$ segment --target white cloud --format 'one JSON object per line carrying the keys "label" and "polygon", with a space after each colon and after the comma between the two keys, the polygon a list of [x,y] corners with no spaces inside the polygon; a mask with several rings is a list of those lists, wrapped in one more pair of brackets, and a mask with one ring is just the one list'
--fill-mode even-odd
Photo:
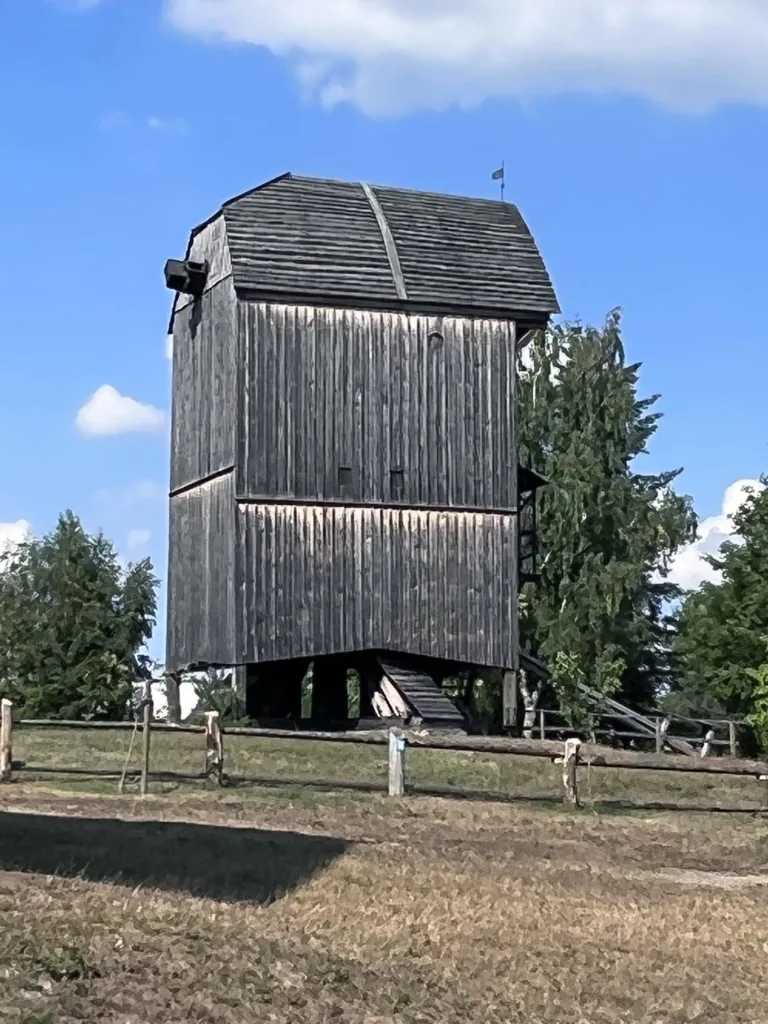
{"label": "white cloud", "polygon": [[768,103],[768,4],[763,0],[281,0],[165,0],[165,17],[176,29],[214,41],[247,42],[291,59],[303,87],[327,105],[350,101],[370,114],[399,113],[417,108],[438,109],[454,104],[469,108],[491,97],[521,97],[577,91],[638,96],[683,112],[702,112],[724,102]]}
{"label": "white cloud", "polygon": [[128,551],[133,552],[139,551],[146,548],[151,538],[151,532],[147,529],[137,528],[129,531],[127,539],[127,547]]}
{"label": "white cloud", "polygon": [[161,431],[164,427],[166,420],[164,412],[152,406],[123,395],[110,385],[103,385],[97,389],[84,405],[79,409],[76,418],[76,425],[82,434],[89,437],[117,435],[131,433],[151,433]]}
{"label": "white cloud", "polygon": [[668,580],[677,584],[687,590],[696,589],[703,581],[719,583],[719,574],[703,559],[707,555],[716,555],[724,541],[732,539],[733,531],[733,516],[752,493],[763,489],[759,480],[745,479],[736,482],[728,487],[724,494],[721,512],[705,519],[700,523],[697,538],[693,543],[680,551],[673,560]]}
{"label": "white cloud", "polygon": [[31,524],[25,520],[20,520],[10,523],[4,523],[0,522],[0,566],[5,558],[17,548],[19,544],[23,543],[32,538],[32,531]]}

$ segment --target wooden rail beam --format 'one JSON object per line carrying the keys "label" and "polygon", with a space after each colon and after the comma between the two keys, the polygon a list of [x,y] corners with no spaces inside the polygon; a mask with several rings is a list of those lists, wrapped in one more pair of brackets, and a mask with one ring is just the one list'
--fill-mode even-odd
{"label": "wooden rail beam", "polygon": [[[598,767],[756,777],[768,775],[768,762],[727,757],[706,758],[612,750],[583,743],[580,749],[579,765]],[[564,756],[564,742],[505,737],[437,735],[429,732],[404,729],[403,734],[409,746],[419,748],[547,758],[553,761]],[[232,728],[221,730],[227,736],[244,736],[314,742],[350,743],[381,746],[389,745],[389,737],[386,731],[349,732],[298,731],[268,728]],[[45,722],[44,725],[70,728],[115,727],[116,723],[70,722]],[[176,727],[153,723],[152,731],[205,733],[204,727]],[[120,728],[134,729],[133,722],[118,723]],[[38,723],[23,722],[18,724],[27,727]]]}

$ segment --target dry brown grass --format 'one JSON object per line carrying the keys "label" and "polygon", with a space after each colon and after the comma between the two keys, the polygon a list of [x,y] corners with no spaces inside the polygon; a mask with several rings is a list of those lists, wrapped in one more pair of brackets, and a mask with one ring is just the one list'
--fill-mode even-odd
{"label": "dry brown grass", "polygon": [[[746,1024],[768,1021],[764,995],[768,940],[768,826],[756,815],[573,812],[534,804],[471,803],[414,796],[399,802],[376,796],[261,789],[210,791],[187,786],[141,799],[113,796],[114,783],[100,783],[101,794],[25,781],[0,790],[0,1019],[37,1024],[86,1020],[120,1024],[247,1022],[402,1024],[433,1022],[588,1024],[599,1022]],[[325,746],[323,773],[382,772],[383,752],[344,748],[333,762]],[[428,763],[433,776],[474,784],[495,783],[485,759]],[[538,762],[501,782],[556,791],[556,771]],[[240,769],[274,771],[278,757],[288,757],[288,775],[311,750],[295,754],[255,744],[270,763]],[[654,794],[661,782],[628,772],[637,798],[640,781]],[[200,739],[191,738],[189,757],[199,767]],[[715,792],[718,801],[739,796],[739,787]]]}

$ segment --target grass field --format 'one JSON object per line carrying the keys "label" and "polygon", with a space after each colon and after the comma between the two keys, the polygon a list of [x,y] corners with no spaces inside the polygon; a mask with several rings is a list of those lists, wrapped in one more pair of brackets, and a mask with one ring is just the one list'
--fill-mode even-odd
{"label": "grass field", "polygon": [[[763,798],[755,781],[594,769],[581,787],[589,806],[576,813],[558,806],[559,770],[544,760],[409,750],[408,776],[415,785],[446,784],[503,790],[520,798],[508,803],[324,792],[295,787],[226,789],[154,784],[150,797],[115,796],[115,782],[22,781],[0,789],[0,1020],[34,1023],[100,1020],[112,1024],[180,1024],[184,1022],[362,1022],[368,1024],[432,1022],[585,1024],[615,1022],[768,1022],[765,981],[768,949],[768,821],[751,812]],[[386,755],[380,748],[229,738],[226,751],[229,772],[384,781]],[[120,767],[127,735],[41,731],[16,733],[14,755],[31,763]],[[195,771],[203,764],[202,736],[157,734],[153,749],[154,767]],[[624,809],[629,801],[738,809],[731,814]]]}

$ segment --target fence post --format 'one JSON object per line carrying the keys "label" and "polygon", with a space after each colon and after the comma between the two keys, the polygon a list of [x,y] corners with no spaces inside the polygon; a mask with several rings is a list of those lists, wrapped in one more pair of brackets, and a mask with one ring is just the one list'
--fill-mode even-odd
{"label": "fence post", "polygon": [[404,735],[401,729],[394,727],[389,730],[388,788],[388,795],[400,797],[404,795],[405,789],[405,768],[404,764],[406,743]]}
{"label": "fence post", "polygon": [[546,738],[546,728],[545,709],[541,708],[539,711],[539,728],[540,738],[543,742]]}
{"label": "fence post", "polygon": [[223,738],[220,723],[220,716],[218,711],[205,712],[206,748],[206,765],[205,769],[207,777],[213,777],[218,785],[222,785],[224,757],[223,746]]}
{"label": "fence post", "polygon": [[728,721],[729,733],[729,752],[731,757],[737,757],[738,753],[736,735],[736,726],[734,721]]}
{"label": "fence post", "polygon": [[563,772],[564,798],[566,802],[579,807],[576,776],[576,771],[581,743],[579,738],[570,738],[565,742],[563,760]]}
{"label": "fence post", "polygon": [[703,758],[710,756],[712,741],[715,737],[715,733],[713,729],[709,729],[706,734],[702,746],[700,755]]}
{"label": "fence post", "polygon": [[6,782],[11,781],[12,775],[12,702],[4,697],[1,702],[0,713],[0,782]]}
{"label": "fence post", "polygon": [[671,722],[669,716],[662,719],[657,717],[655,720],[655,725],[656,731],[655,735],[656,743],[656,753],[663,753],[667,733]]}
{"label": "fence post", "polygon": [[150,742],[153,705],[151,686],[151,680],[146,680],[143,703],[143,753],[141,777],[140,791],[142,796],[146,796],[148,791],[148,782],[150,759]]}

